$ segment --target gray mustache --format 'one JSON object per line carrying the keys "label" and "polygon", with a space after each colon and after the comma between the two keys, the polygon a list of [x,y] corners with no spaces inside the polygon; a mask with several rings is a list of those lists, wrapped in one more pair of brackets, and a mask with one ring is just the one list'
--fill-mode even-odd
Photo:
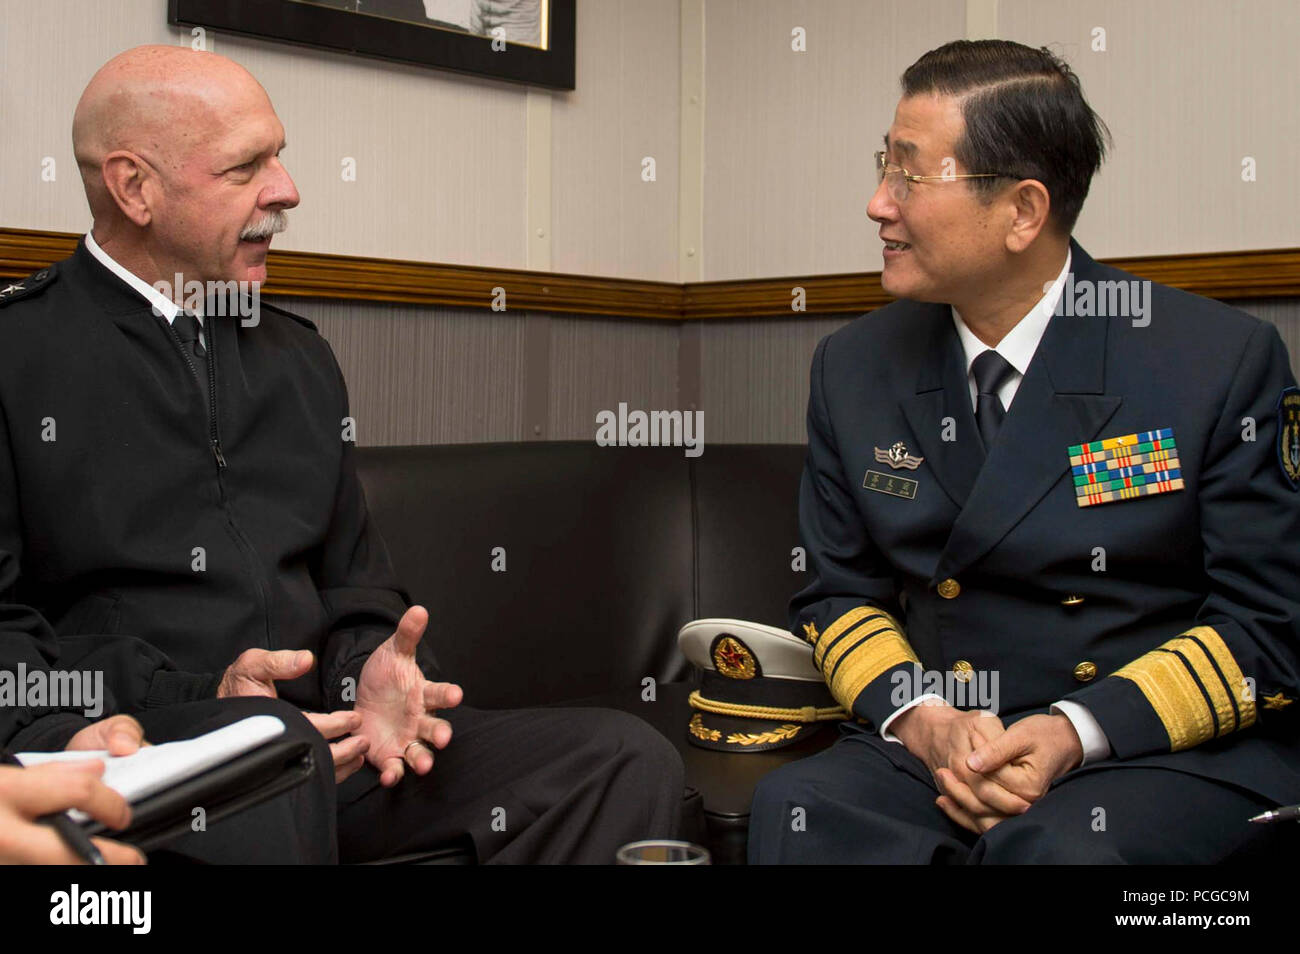
{"label": "gray mustache", "polygon": [[287,215],[284,211],[276,211],[269,214],[260,221],[241,230],[239,237],[242,240],[258,241],[286,230],[288,222]]}

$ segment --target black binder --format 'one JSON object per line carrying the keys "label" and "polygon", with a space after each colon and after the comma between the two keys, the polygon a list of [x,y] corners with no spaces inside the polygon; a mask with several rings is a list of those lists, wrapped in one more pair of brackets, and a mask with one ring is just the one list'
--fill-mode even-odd
{"label": "black binder", "polygon": [[86,833],[130,844],[145,852],[154,850],[191,830],[193,808],[203,807],[207,825],[287,791],[305,782],[315,767],[311,744],[304,740],[281,739],[269,741],[230,760],[132,804],[132,820],[128,828],[115,832],[94,819],[84,825]]}

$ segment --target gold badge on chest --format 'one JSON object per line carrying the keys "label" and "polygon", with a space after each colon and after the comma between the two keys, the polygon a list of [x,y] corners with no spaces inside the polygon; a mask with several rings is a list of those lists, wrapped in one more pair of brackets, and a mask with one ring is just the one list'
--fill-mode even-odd
{"label": "gold badge on chest", "polygon": [[925,458],[909,454],[905,442],[899,441],[891,445],[887,451],[878,447],[874,447],[875,460],[880,463],[886,463],[894,469],[905,469],[916,470]]}
{"label": "gold badge on chest", "polygon": [[[874,470],[867,470],[862,485],[864,489],[870,490],[909,500],[915,499],[919,484],[916,480]],[[893,470],[903,469],[916,470],[925,458],[910,454],[904,442],[896,441],[886,450],[879,447],[873,447],[875,460],[880,463],[888,464]]]}

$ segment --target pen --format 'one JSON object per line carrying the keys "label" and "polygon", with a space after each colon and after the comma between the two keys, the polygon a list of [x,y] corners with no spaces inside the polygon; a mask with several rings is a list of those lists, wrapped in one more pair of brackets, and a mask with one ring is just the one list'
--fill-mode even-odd
{"label": "pen", "polygon": [[[106,861],[102,854],[82,828],[64,812],[56,812],[38,818],[36,823],[49,825],[54,828],[64,842],[81,860],[91,865],[107,865]],[[7,751],[0,749],[0,763],[23,768],[23,763]]]}
{"label": "pen", "polygon": [[1281,821],[1300,821],[1300,805],[1275,808],[1248,819],[1254,823],[1269,823]]}

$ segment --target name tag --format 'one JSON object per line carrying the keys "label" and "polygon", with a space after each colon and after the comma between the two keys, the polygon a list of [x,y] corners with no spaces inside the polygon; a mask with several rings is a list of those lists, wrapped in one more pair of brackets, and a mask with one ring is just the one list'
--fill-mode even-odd
{"label": "name tag", "polygon": [[863,488],[911,500],[915,498],[918,488],[917,480],[897,476],[893,476],[869,469],[864,476]]}

